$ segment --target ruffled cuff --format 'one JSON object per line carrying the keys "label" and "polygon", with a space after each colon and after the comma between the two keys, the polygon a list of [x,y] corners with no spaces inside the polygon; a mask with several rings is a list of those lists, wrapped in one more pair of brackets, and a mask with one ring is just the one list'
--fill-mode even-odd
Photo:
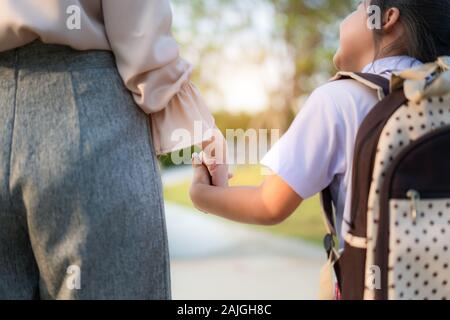
{"label": "ruffled cuff", "polygon": [[198,145],[205,141],[210,139],[213,134],[215,127],[215,122],[198,89],[192,83],[188,81],[175,96],[171,99],[166,108],[158,112],[150,114],[152,131],[152,137],[155,150],[157,155],[162,155],[188,148],[194,145]]}

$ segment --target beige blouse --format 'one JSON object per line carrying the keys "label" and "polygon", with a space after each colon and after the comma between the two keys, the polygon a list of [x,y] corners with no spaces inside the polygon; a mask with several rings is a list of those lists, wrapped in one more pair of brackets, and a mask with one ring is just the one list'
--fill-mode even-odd
{"label": "beige blouse", "polygon": [[[214,127],[214,121],[198,90],[189,80],[193,67],[179,56],[179,47],[171,34],[172,16],[169,0],[0,0],[0,52],[19,47],[38,39],[46,43],[67,45],[79,50],[97,49],[102,50],[112,50],[116,58],[117,66],[126,86],[133,94],[136,102],[146,113],[151,115],[153,138],[157,154],[163,154],[203,142],[201,135],[194,136],[194,122],[203,121],[202,128],[204,132]],[[191,134],[192,140],[188,142],[172,141],[171,136],[172,132],[180,128],[188,130]]]}

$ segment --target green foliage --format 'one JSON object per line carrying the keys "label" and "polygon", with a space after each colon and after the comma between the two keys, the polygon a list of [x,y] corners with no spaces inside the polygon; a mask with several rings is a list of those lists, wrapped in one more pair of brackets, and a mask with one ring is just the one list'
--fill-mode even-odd
{"label": "green foliage", "polygon": [[[216,124],[217,126],[225,136],[227,129],[241,129],[246,130],[250,128],[256,128],[252,123],[254,123],[255,119],[259,119],[262,115],[253,115],[246,113],[233,114],[225,111],[220,111],[213,114],[213,115],[216,120]],[[159,162],[163,168],[169,168],[175,166],[172,160],[172,154],[168,154],[159,157]],[[191,154],[200,150],[194,146],[177,152],[175,153],[182,154]]]}
{"label": "green foliage", "polygon": [[254,127],[251,124],[253,119],[258,117],[258,115],[252,115],[244,112],[237,114],[230,113],[225,111],[219,111],[213,114],[213,115],[216,120],[216,124],[219,129],[225,134],[227,129],[244,129],[244,130]]}
{"label": "green foliage", "polygon": [[[279,32],[279,36],[283,37],[290,48],[290,57],[295,68],[292,79],[294,81],[293,96],[297,97],[303,94],[310,92],[313,88],[307,79],[317,72],[325,72],[331,75],[334,71],[334,67],[330,58],[336,49],[338,36],[337,32],[340,19],[344,16],[349,13],[353,4],[354,0],[325,1],[321,0],[269,0],[276,7],[277,17],[277,24]],[[324,58],[328,59],[324,63]]]}
{"label": "green foliage", "polygon": [[[218,51],[223,51],[226,46],[226,35],[243,33],[247,32],[254,20],[254,8],[262,6],[270,6],[274,11],[273,32],[269,35],[273,40],[274,47],[281,43],[286,47],[287,55],[283,62],[290,67],[285,70],[278,70],[284,79],[282,86],[277,90],[270,92],[270,114],[275,113],[281,109],[281,116],[286,118],[280,122],[278,117],[267,116],[262,122],[269,128],[278,128],[284,130],[290,125],[293,114],[293,110],[297,109],[299,98],[310,93],[318,85],[332,75],[335,71],[332,61],[333,54],[337,48],[339,24],[341,19],[350,12],[355,0],[328,1],[324,0],[192,0],[187,2],[183,0],[172,0],[175,4],[184,14],[187,18],[182,28],[187,28],[189,32],[179,32],[190,35],[183,39],[183,44],[190,47],[195,45],[196,57],[197,61],[192,62],[198,66],[207,57]],[[211,79],[203,78],[200,66],[193,75],[197,77],[197,82],[202,90],[214,90]],[[240,17],[230,21],[222,16],[225,10],[232,10]],[[261,62],[268,57],[262,51],[260,58]],[[270,122],[275,118],[275,123]]]}
{"label": "green foliage", "polygon": [[[199,148],[195,146],[190,147],[192,148],[188,148],[178,151],[168,154],[159,156],[158,159],[160,164],[162,168],[170,168],[176,166],[176,164],[171,160],[175,158],[171,156],[175,154],[181,155],[185,155],[189,154],[189,159],[194,152],[199,152]],[[180,157],[175,157],[178,158],[182,158]]]}

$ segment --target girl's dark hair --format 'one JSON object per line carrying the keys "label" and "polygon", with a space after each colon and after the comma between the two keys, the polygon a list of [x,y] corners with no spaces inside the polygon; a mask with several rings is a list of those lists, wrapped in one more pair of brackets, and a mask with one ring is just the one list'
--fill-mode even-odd
{"label": "girl's dark hair", "polygon": [[[425,63],[435,61],[439,56],[450,55],[450,0],[371,0],[371,5],[375,5],[379,6],[383,17],[387,10],[394,7],[400,10],[400,22],[403,24],[406,35],[399,41],[386,50],[403,49],[404,53]],[[375,29],[374,34],[376,46],[379,47],[379,43],[384,31]],[[377,57],[379,54],[380,48],[378,50]]]}

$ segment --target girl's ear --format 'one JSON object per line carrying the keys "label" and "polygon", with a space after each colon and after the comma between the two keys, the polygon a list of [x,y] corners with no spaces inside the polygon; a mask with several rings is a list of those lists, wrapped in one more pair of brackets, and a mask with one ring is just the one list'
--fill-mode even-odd
{"label": "girl's ear", "polygon": [[386,11],[384,18],[383,30],[387,33],[391,32],[395,27],[399,21],[400,19],[400,11],[398,8],[392,7]]}

